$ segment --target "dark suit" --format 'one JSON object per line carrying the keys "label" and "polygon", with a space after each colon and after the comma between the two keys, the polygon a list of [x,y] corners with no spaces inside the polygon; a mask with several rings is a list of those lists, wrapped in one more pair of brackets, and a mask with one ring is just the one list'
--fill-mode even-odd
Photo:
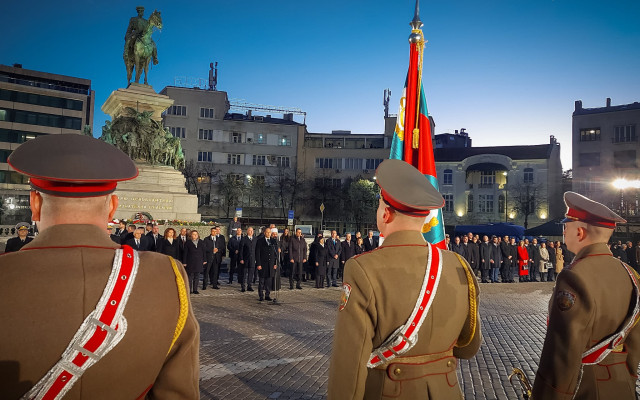
{"label": "dark suit", "polygon": [[314,249],[314,256],[316,267],[315,265],[316,270],[315,274],[316,288],[323,288],[327,270],[328,255],[326,246],[319,243],[317,243]]}
{"label": "dark suit", "polygon": [[480,260],[481,262],[480,254],[480,250],[479,243],[470,242],[468,243],[469,249],[469,258],[468,260],[470,264],[476,275],[480,267]]}
{"label": "dark suit", "polygon": [[268,300],[272,284],[272,279],[276,276],[278,260],[277,242],[275,240],[267,239],[264,237],[257,239],[256,248],[256,265],[258,268],[259,283],[258,290],[260,299],[263,299],[263,291],[265,291],[266,297]]}
{"label": "dark suit", "polygon": [[464,258],[466,259],[465,250],[466,252],[466,248],[462,243],[456,244],[454,243],[450,246],[452,246],[452,251],[460,255]]}
{"label": "dark suit", "polygon": [[378,247],[379,245],[379,239],[375,237],[369,238],[370,237],[366,237],[363,239],[364,243],[365,251],[370,251]]}
{"label": "dark suit", "polygon": [[286,253],[287,262],[290,263],[293,259],[292,269],[289,275],[290,288],[293,288],[294,275],[296,276],[297,288],[301,290],[301,282],[304,271],[304,263],[307,258],[307,245],[305,240],[301,235],[300,238],[296,236],[289,238],[288,245],[288,249]]}
{"label": "dark suit", "polygon": [[494,262],[491,265],[491,273],[490,277],[492,282],[497,283],[498,281],[498,271],[500,270],[502,263],[502,252],[499,245],[496,243],[491,243],[490,245],[491,249],[490,254],[490,259]]}
{"label": "dark suit", "polygon": [[203,240],[198,239],[196,246],[192,240],[188,240],[184,245],[183,264],[188,275],[191,291],[192,293],[197,292],[197,286],[200,274],[203,270],[206,260],[206,247]]}
{"label": "dark suit", "polygon": [[182,260],[181,243],[180,239],[174,238],[171,244],[166,238],[162,238],[157,242],[156,252],[164,254],[172,257],[177,260]]}
{"label": "dark suit", "polygon": [[342,251],[340,257],[340,266],[339,268],[340,276],[343,276],[344,272],[344,268],[346,261],[355,255],[356,247],[353,242],[347,242],[346,240],[341,243]]}
{"label": "dark suit", "polygon": [[227,247],[229,251],[230,262],[229,269],[229,284],[233,283],[233,276],[237,269],[241,258],[240,252],[241,242],[243,237],[235,235],[230,237]]}
{"label": "dark suit", "polygon": [[480,267],[482,275],[482,282],[487,282],[488,273],[491,267],[491,262],[490,264],[491,256],[491,246],[492,246],[491,242],[484,242],[479,245],[480,261]]}
{"label": "dark suit", "polygon": [[14,237],[8,240],[6,244],[5,253],[13,252],[18,251],[25,245],[32,241],[34,239],[32,238],[27,236],[23,242],[19,237]]}
{"label": "dark suit", "polygon": [[[241,284],[241,287],[244,291],[246,283],[246,286],[249,291],[253,290],[251,286],[254,277],[256,265],[256,248],[257,238],[253,235],[250,239],[249,236],[244,236],[241,241],[240,260],[241,262],[238,266],[238,280]],[[245,280],[245,274],[247,275]]]}
{"label": "dark suit", "polygon": [[130,239],[134,237],[132,233],[125,230],[126,231],[124,231],[120,233],[121,239],[121,243],[125,243]]}
{"label": "dark suit", "polygon": [[337,273],[339,266],[339,262],[342,249],[341,243],[338,238],[335,239],[329,238],[325,240],[325,246],[327,247],[328,257],[328,268],[327,287],[330,283],[334,286],[337,286]]}
{"label": "dark suit", "polygon": [[150,232],[146,234],[146,236],[149,241],[149,251],[157,251],[158,243],[160,241],[163,239],[162,235],[158,234],[154,237],[154,233]]}
{"label": "dark suit", "polygon": [[125,244],[130,246],[131,247],[135,250],[140,251],[149,251],[148,246],[149,242],[143,238],[146,236],[142,236],[139,240],[140,244],[136,244],[136,239],[134,238],[129,239]]}
{"label": "dark suit", "polygon": [[528,249],[531,261],[530,260],[530,264],[529,275],[530,281],[537,281],[536,276],[536,272],[539,268],[540,261],[540,257],[539,244],[535,245],[531,242]]}
{"label": "dark suit", "polygon": [[110,238],[114,243],[121,244],[121,237],[119,235],[113,234],[109,234]]}
{"label": "dark suit", "polygon": [[216,248],[216,244],[217,238],[211,235],[204,238],[205,249],[206,253],[206,259],[207,263],[205,266],[203,273],[203,290],[205,290],[209,282],[214,289],[218,288],[218,283],[217,278],[219,271],[219,264],[216,256],[213,252],[213,249]]}
{"label": "dark suit", "polygon": [[513,280],[512,271],[512,267],[514,259],[509,259],[510,253],[510,249],[511,245],[504,241],[500,242],[500,247],[502,259],[502,263],[501,274],[502,282],[509,282]]}

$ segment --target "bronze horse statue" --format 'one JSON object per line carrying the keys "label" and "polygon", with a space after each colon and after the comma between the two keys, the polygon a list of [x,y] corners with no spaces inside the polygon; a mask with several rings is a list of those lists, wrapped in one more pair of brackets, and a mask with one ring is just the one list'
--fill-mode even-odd
{"label": "bronze horse statue", "polygon": [[154,27],[162,30],[162,20],[160,12],[156,10],[151,14],[143,31],[125,47],[123,56],[127,72],[128,85],[131,81],[134,66],[136,71],[135,78],[137,84],[144,69],[144,84],[147,84],[147,78],[150,60],[155,66],[158,62],[157,57],[157,49],[155,44],[151,37]]}

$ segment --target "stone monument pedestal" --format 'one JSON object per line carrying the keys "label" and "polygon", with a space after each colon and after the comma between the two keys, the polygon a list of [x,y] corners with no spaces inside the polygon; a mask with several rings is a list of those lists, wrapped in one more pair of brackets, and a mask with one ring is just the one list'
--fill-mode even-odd
{"label": "stone monument pedestal", "polygon": [[[151,215],[153,219],[158,220],[194,222],[201,222],[201,215],[197,212],[198,206],[198,197],[187,192],[185,185],[185,178],[181,172],[169,166],[148,164],[143,162],[136,162],[139,170],[139,176],[135,179],[128,181],[120,182],[115,193],[119,198],[119,205],[114,218],[121,219],[130,219],[140,212],[145,212]],[[130,107],[140,112],[151,111],[153,120],[161,123],[162,113],[175,102],[167,96],[156,93],[150,85],[131,83],[128,88],[114,91],[100,108],[114,120],[122,115],[126,107]]]}
{"label": "stone monument pedestal", "polygon": [[102,106],[101,110],[112,117],[112,120],[121,115],[126,107],[130,107],[140,112],[149,111],[153,111],[152,119],[160,122],[162,118],[161,113],[173,104],[174,100],[170,99],[168,96],[156,93],[150,85],[135,83],[131,83],[128,88],[115,90],[111,94]]}
{"label": "stone monument pedestal", "polygon": [[115,193],[119,198],[119,205],[114,218],[121,219],[131,219],[137,212],[147,212],[156,220],[166,220],[170,221],[177,220],[191,222],[200,222],[202,216],[197,212],[198,204],[197,196],[187,192],[185,185],[185,178],[182,173],[169,166],[154,166],[143,163],[137,163],[139,171],[139,176],[133,180],[120,182]]}

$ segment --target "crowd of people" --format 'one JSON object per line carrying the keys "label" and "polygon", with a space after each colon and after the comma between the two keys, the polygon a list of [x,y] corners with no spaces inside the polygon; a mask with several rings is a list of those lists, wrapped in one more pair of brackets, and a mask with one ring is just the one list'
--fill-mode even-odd
{"label": "crowd of people", "polygon": [[[569,251],[564,243],[548,240],[544,238],[520,239],[506,235],[502,237],[484,235],[481,241],[479,235],[470,232],[466,235],[456,236],[452,243],[448,234],[446,238],[447,249],[459,254],[466,260],[483,283],[509,283],[524,282],[554,281],[557,274],[565,267],[571,263],[575,255]],[[637,271],[640,271],[638,263],[640,259],[640,240],[634,248],[631,241],[625,243],[609,243],[609,247],[615,257],[628,264]]]}
{"label": "crowd of people", "polygon": [[354,256],[377,248],[379,241],[372,230],[364,238],[359,231],[354,235],[347,233],[341,240],[336,231],[331,231],[331,237],[325,238],[320,232],[309,244],[299,228],[292,233],[287,227],[280,234],[274,224],[260,228],[257,234],[254,226],[243,229],[240,222],[235,217],[228,227],[229,236],[222,235],[220,226],[212,227],[208,236],[201,238],[197,230],[166,228],[161,235],[158,226],[150,222],[143,226],[121,222],[119,228],[108,227],[111,239],[117,243],[126,244],[139,251],[152,251],[168,255],[182,262],[189,277],[191,293],[199,295],[199,289],[206,290],[208,286],[219,290],[220,272],[224,257],[229,256],[228,273],[228,285],[236,280],[240,285],[240,290],[252,292],[257,282],[259,300],[271,300],[271,290],[280,289],[282,277],[288,278],[289,289],[302,290],[302,282],[310,281],[315,282],[315,288],[337,287],[343,274],[346,261]]}

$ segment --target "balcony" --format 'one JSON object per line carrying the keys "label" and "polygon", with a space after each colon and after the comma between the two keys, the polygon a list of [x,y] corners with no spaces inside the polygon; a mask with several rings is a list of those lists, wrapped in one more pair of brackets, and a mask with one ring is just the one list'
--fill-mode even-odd
{"label": "balcony", "polygon": [[481,189],[493,189],[495,187],[495,183],[480,183],[479,185],[478,183],[478,188]]}

